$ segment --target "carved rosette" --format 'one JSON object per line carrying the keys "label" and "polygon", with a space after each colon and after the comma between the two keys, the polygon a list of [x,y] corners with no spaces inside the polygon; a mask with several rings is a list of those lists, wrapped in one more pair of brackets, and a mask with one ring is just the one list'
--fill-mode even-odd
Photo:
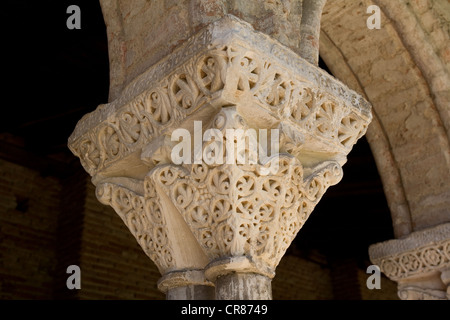
{"label": "carved rosette", "polygon": [[69,139],[69,148],[79,157],[84,168],[93,176],[107,172],[109,167],[131,154],[138,152],[156,138],[171,133],[173,129],[182,126],[188,121],[199,117],[212,119],[222,106],[235,105],[242,116],[254,127],[275,125],[281,121],[302,135],[301,149],[308,152],[320,152],[346,155],[359,138],[364,135],[371,120],[370,105],[359,95],[320,69],[311,65],[291,51],[266,35],[256,32],[236,18],[228,16],[205,29],[177,50],[167,59],[153,67],[129,85],[118,100],[100,107],[80,120],[74,132]]}
{"label": "carved rosette", "polygon": [[446,240],[433,244],[424,246],[420,248],[381,259],[373,260],[380,264],[380,269],[391,279],[396,281],[412,277],[436,270],[443,269],[450,266],[450,240]]}
{"label": "carved rosette", "polygon": [[[391,240],[373,245],[369,248],[369,252],[372,262],[380,267],[380,270],[390,279],[397,282],[399,287],[398,294],[401,299],[410,300],[448,299],[450,295],[450,288],[447,289],[450,283],[448,275],[450,268],[450,224],[443,224],[432,228],[414,232],[404,239]],[[437,287],[436,283],[441,285]]]}

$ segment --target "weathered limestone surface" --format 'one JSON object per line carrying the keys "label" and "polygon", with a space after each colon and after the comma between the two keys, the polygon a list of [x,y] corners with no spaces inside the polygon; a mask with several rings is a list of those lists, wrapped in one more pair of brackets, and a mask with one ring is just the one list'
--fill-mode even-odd
{"label": "weathered limestone surface", "polygon": [[[117,99],[81,119],[69,140],[70,148],[93,178],[99,201],[113,207],[163,275],[158,287],[170,298],[194,298],[210,296],[210,288],[214,283],[216,299],[257,298],[267,299],[271,297],[270,281],[282,256],[328,187],[339,182],[342,177],[342,167],[351,148],[365,132],[371,120],[370,105],[360,96],[326,73],[268,35],[257,31],[249,24],[231,15],[227,15],[205,27],[178,47],[166,58],[155,64],[128,84]],[[178,142],[172,141],[172,134],[180,128],[193,137],[194,151],[186,163],[176,164],[172,154]],[[258,150],[247,145],[240,151],[227,134],[229,129],[255,133]],[[219,136],[196,147],[197,136],[204,137],[207,132],[213,132]],[[204,155],[211,155],[211,149],[216,157],[223,151],[227,161],[206,161]],[[268,131],[276,141],[280,150],[275,150],[271,142],[261,140]],[[243,285],[253,294],[234,291]],[[198,150],[203,157],[197,159]]]}
{"label": "weathered limestone surface", "polygon": [[212,282],[206,280],[203,270],[182,270],[166,273],[158,282],[158,288],[161,292],[166,293],[166,300],[211,300],[215,299],[215,290]]}
{"label": "weathered limestone surface", "polygon": [[450,224],[446,223],[436,227],[414,232],[405,238],[388,241],[371,246],[369,249],[370,256],[373,263],[379,265],[382,272],[391,279],[398,282],[398,293],[400,298],[404,300],[427,300],[431,299],[446,300],[450,298],[450,294],[448,272],[450,269]]}
{"label": "weathered limestone surface", "polygon": [[245,273],[246,274],[235,273],[231,273],[224,276],[219,277],[216,282],[217,283],[216,300],[272,300],[271,279],[263,275],[259,274]]}
{"label": "weathered limestone surface", "polygon": [[320,26],[320,22],[323,8],[327,0],[303,0],[303,11],[301,27],[300,55],[308,61],[314,65],[318,65],[319,55],[319,46]]}
{"label": "weathered limestone surface", "polygon": [[172,0],[158,1],[136,0],[100,0],[107,28],[110,65],[110,102],[119,97],[122,90],[140,74],[154,64],[163,59],[175,49],[204,27],[228,14],[231,14],[251,24],[255,29],[264,33],[288,47],[313,64],[317,64],[321,10],[326,0],[254,0],[250,1],[232,0]]}
{"label": "weathered limestone surface", "polygon": [[269,0],[244,1],[230,0],[171,0],[165,1],[127,0],[100,0],[107,27],[111,74],[110,79],[110,102],[118,98],[122,90],[137,76],[151,66],[164,58],[190,37],[207,25],[223,17],[227,14],[232,14],[253,25],[255,29],[265,33],[284,44],[295,50],[299,50],[302,1],[296,0],[273,1]]}

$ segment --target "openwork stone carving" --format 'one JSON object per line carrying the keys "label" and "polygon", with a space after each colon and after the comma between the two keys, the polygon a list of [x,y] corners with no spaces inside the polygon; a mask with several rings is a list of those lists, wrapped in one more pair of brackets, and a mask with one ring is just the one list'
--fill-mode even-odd
{"label": "openwork stone carving", "polygon": [[154,261],[160,271],[169,270],[174,267],[173,254],[172,250],[173,246],[167,234],[167,224],[161,209],[159,198],[154,188],[148,184],[145,185],[145,196],[140,195],[126,188],[116,184],[110,183],[102,183],[97,186],[96,191],[96,196],[100,202],[113,208],[123,221],[147,255]]}
{"label": "openwork stone carving", "polygon": [[236,105],[243,118],[254,117],[256,111],[255,124],[284,121],[289,123],[305,135],[303,149],[326,152],[347,154],[355,142],[364,134],[371,119],[370,106],[363,98],[321,70],[307,63],[293,52],[263,34],[253,31],[251,27],[231,15],[207,27],[166,60],[155,66],[127,87],[121,98],[107,105],[103,105],[80,121],[69,140],[69,146],[73,153],[79,157],[84,168],[92,175],[102,172],[110,165],[139,150],[156,137],[166,134],[199,112],[214,115],[222,105]]}
{"label": "openwork stone carving", "polygon": [[[160,194],[150,180],[146,179],[145,181],[121,177],[109,179],[97,185],[96,196],[101,203],[111,206],[121,218],[148,257],[154,262],[162,274],[166,274],[180,270],[185,270],[187,275],[202,269],[208,261],[187,227],[185,227],[179,214]],[[180,247],[180,243],[185,243],[188,249]]]}
{"label": "openwork stone carving", "polygon": [[[434,297],[437,299],[446,299],[446,292],[426,287],[426,281],[440,282],[443,273],[450,269],[450,224],[444,224],[432,228],[414,232],[404,239],[393,240],[373,245],[369,248],[369,252],[372,262],[378,265],[383,273],[392,280],[398,282],[399,286],[399,290],[398,294],[401,299],[431,299]],[[446,281],[442,280],[442,287],[448,287]],[[413,284],[417,281],[417,285]]]}
{"label": "openwork stone carving", "polygon": [[379,260],[374,260],[380,263],[380,268],[390,279],[397,280],[410,277],[417,275],[421,275],[430,271],[441,269],[450,265],[450,240],[445,240],[435,244],[424,246],[415,250],[406,252]]}
{"label": "openwork stone carving", "polygon": [[[346,156],[358,139],[364,135],[372,117],[369,104],[360,96],[332,77],[266,35],[254,31],[251,26],[231,15],[211,24],[131,83],[117,100],[105,105],[80,120],[69,140],[69,147],[80,159],[83,166],[93,177],[98,199],[114,208],[147,254],[156,264],[164,276],[159,287],[167,289],[187,281],[194,285],[211,285],[202,276],[209,271],[208,279],[215,282],[224,262],[230,270],[254,273],[267,284],[286,250],[328,187],[340,181]],[[175,144],[170,138],[175,130],[182,129],[194,134],[196,121],[203,124],[202,132],[211,128],[223,133],[220,148],[227,146],[226,129],[253,130],[257,133],[279,131],[279,150],[273,150],[269,143],[260,149],[246,148],[234,158],[257,159],[243,163],[198,161],[176,165],[171,155]],[[220,141],[214,139],[206,142],[200,149],[204,152]],[[246,281],[241,273],[234,281]]]}
{"label": "openwork stone carving", "polygon": [[[232,256],[248,256],[257,265],[263,265],[273,271],[294,238],[328,187],[339,182],[342,176],[341,166],[336,161],[326,161],[315,167],[309,175],[304,174],[304,168],[298,159],[288,154],[278,154],[268,159],[267,163],[245,164],[217,164],[207,165],[206,163],[177,166],[169,164],[156,167],[148,176],[166,192],[192,230],[200,245],[211,260]],[[238,115],[236,109],[232,109],[219,113],[213,124],[219,124],[223,132],[231,121],[234,128],[249,129]],[[277,168],[276,172],[270,171],[271,166]],[[276,160],[277,166],[272,165]],[[222,145],[226,145],[225,140]]]}

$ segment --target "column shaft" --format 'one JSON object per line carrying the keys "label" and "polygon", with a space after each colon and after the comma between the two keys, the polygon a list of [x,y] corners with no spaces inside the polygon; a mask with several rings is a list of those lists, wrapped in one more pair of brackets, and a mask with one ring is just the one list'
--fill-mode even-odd
{"label": "column shaft", "polygon": [[252,273],[231,273],[226,275],[218,277],[215,284],[216,286],[216,300],[271,300],[272,296],[271,279],[263,275]]}

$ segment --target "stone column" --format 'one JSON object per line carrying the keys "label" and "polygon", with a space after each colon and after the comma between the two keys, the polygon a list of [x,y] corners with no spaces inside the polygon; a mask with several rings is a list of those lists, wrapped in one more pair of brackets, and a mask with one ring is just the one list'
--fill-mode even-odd
{"label": "stone column", "polygon": [[323,9],[327,0],[303,0],[302,5],[301,37],[300,48],[299,54],[306,60],[314,65],[318,65],[319,59],[319,46],[320,26],[320,22],[322,14]]}
{"label": "stone column", "polygon": [[119,98],[81,119],[69,140],[70,148],[93,178],[99,200],[115,209],[149,257],[156,263],[163,275],[158,286],[170,298],[185,299],[210,297],[215,285],[215,299],[271,299],[271,281],[281,258],[327,189],[341,180],[346,156],[359,138],[363,136],[371,119],[370,105],[360,96],[326,73],[267,35],[256,31],[247,23],[231,15],[227,15],[202,29],[163,60],[151,67],[128,85]]}
{"label": "stone column", "polygon": [[369,252],[372,262],[380,267],[381,271],[392,280],[398,282],[398,295],[403,300],[448,300],[450,291],[449,286],[450,280],[449,276],[450,264],[450,223],[422,230],[413,232],[409,235],[400,239],[391,240],[373,245],[369,248]]}
{"label": "stone column", "polygon": [[189,270],[185,271],[176,271],[165,274],[158,282],[158,289],[166,294],[166,300],[213,300],[215,297],[215,292],[214,287],[211,282],[208,282],[205,277],[203,270]]}

